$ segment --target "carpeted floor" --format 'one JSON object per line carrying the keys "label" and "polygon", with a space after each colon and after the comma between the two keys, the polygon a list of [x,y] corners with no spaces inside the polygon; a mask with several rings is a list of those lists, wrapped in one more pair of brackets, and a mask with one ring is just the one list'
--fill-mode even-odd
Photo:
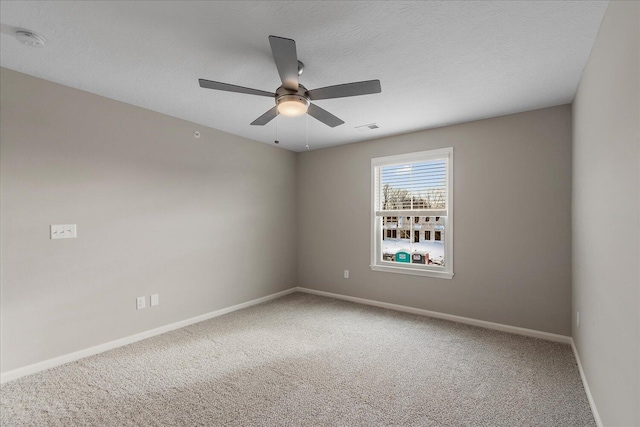
{"label": "carpeted floor", "polygon": [[571,348],[566,345],[311,295],[298,293],[4,384],[1,389],[0,420],[3,426],[41,426],[84,425],[107,426],[159,425],[246,426],[374,426],[379,425],[448,426],[595,426]]}

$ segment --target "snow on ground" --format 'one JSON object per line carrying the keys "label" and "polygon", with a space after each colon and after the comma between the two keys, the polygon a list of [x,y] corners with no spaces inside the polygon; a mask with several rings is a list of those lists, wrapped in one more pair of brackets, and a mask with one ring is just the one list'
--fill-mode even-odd
{"label": "snow on ground", "polygon": [[435,262],[440,262],[444,260],[444,242],[438,241],[424,241],[417,243],[410,242],[410,239],[386,239],[382,241],[382,254],[394,254],[400,251],[405,251],[409,253],[418,253],[422,254],[429,253],[429,258]]}

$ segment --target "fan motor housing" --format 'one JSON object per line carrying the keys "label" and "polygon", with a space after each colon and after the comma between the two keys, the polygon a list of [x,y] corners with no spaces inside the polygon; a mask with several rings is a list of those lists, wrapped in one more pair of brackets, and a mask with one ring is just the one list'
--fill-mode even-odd
{"label": "fan motor housing", "polygon": [[298,102],[304,104],[308,107],[310,103],[310,101],[308,97],[302,96],[295,94],[285,94],[287,95],[282,95],[277,97],[276,99],[276,103],[277,105],[283,102],[290,102],[288,101]]}
{"label": "fan motor housing", "polygon": [[300,97],[305,99],[310,100],[308,95],[307,90],[303,85],[299,84],[298,90],[296,91],[288,89],[281,85],[276,91],[276,101],[284,96],[291,95],[296,95]]}

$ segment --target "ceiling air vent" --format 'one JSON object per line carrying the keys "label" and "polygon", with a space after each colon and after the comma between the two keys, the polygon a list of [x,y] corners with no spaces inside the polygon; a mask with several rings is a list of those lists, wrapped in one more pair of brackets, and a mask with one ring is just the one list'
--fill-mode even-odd
{"label": "ceiling air vent", "polygon": [[377,129],[380,127],[375,123],[372,123],[370,124],[354,127],[360,131],[365,131]]}

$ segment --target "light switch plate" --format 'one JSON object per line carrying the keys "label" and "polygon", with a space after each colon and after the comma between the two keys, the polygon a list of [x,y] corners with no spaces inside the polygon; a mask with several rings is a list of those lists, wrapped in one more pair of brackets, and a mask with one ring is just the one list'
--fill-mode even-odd
{"label": "light switch plate", "polygon": [[76,224],[65,224],[61,225],[50,225],[50,239],[77,238],[77,233]]}
{"label": "light switch plate", "polygon": [[152,294],[151,297],[151,306],[158,306],[159,304],[159,294]]}

